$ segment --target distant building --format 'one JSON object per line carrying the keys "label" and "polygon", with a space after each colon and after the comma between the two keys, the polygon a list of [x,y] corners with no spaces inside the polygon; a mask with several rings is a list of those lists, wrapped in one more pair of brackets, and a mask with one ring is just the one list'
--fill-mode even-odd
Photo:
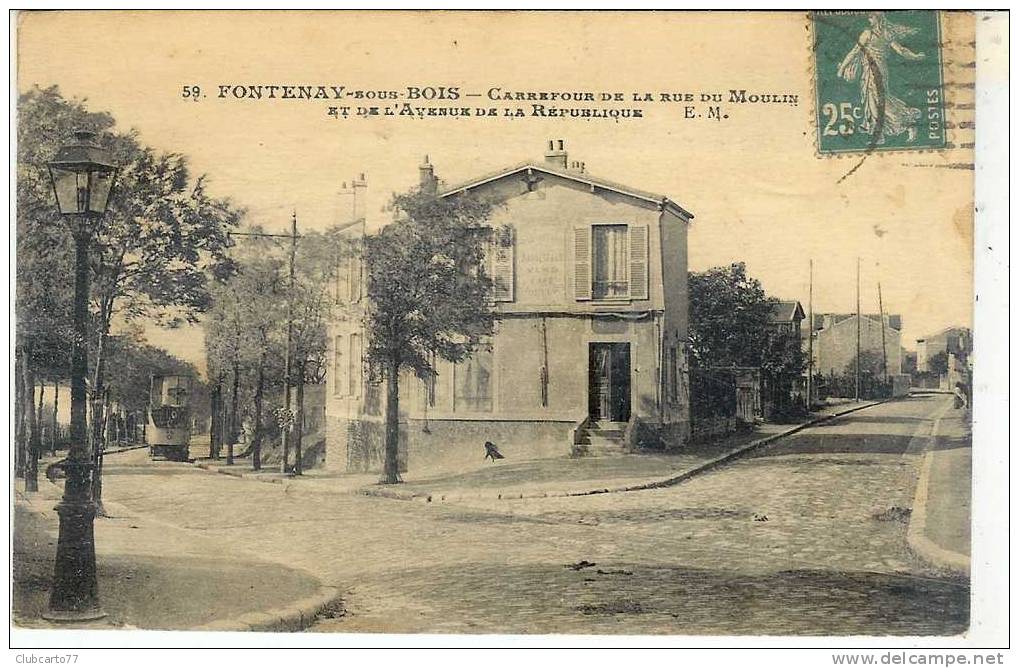
{"label": "distant building", "polygon": [[[667,197],[594,177],[579,162],[569,162],[563,141],[550,142],[544,161],[520,163],[449,188],[440,186],[427,159],[420,167],[420,185],[445,198],[471,192],[500,203],[489,222],[497,233],[489,250],[489,272],[495,282],[493,302],[499,317],[494,337],[468,360],[456,364],[436,359],[437,376],[425,382],[408,373],[401,378],[401,461],[411,470],[458,470],[482,464],[484,442],[493,441],[509,461],[624,448],[624,436],[648,433],[678,446],[689,437],[689,402],[685,344],[687,340],[687,227],[693,215]],[[337,298],[350,315],[333,327],[328,377],[326,468],[344,471],[379,471],[382,459],[384,392],[366,380],[360,359],[365,345],[359,317],[364,305],[360,268],[341,272]]]}
{"label": "distant building", "polygon": [[940,353],[949,353],[963,359],[972,349],[972,337],[971,332],[968,328],[960,327],[950,327],[916,340],[917,350],[916,370],[921,373],[930,372],[929,363],[930,359]]}
{"label": "distant building", "polygon": [[787,333],[791,335],[799,336],[801,328],[801,324],[805,317],[804,311],[800,303],[799,301],[779,301],[773,306],[769,322],[769,324],[773,329]]}
{"label": "distant building", "polygon": [[[814,338],[813,349],[815,373],[826,375],[845,373],[849,364],[854,361],[857,353],[857,314],[814,314],[812,331]],[[889,376],[900,375],[902,367],[901,329],[903,320],[900,315],[886,314],[883,319],[879,314],[861,314],[860,319],[860,352],[881,356],[887,360],[887,372]]]}
{"label": "distant building", "polygon": [[[763,412],[764,417],[770,418],[777,414],[788,413],[794,406],[803,406],[806,388],[806,368],[798,377],[774,379],[764,387]],[[769,325],[774,331],[792,338],[799,344],[803,354],[802,360],[806,361],[806,352],[802,335],[802,323],[805,317],[805,313],[799,301],[781,300],[773,305],[769,321]]]}

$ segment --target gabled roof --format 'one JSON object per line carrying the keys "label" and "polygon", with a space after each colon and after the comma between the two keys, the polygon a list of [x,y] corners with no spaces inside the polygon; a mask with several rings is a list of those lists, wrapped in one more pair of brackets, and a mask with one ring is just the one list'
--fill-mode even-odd
{"label": "gabled roof", "polygon": [[443,188],[438,196],[443,197],[469,190],[520,172],[533,171],[556,176],[583,184],[595,188],[601,188],[670,209],[686,221],[693,219],[694,215],[684,209],[674,201],[663,195],[641,190],[594,176],[587,173],[561,169],[545,163],[523,162],[454,186]]}
{"label": "gabled roof", "polygon": [[[834,325],[856,317],[856,314],[820,314],[814,313],[813,330],[819,330],[824,328],[824,321],[825,317],[832,317]],[[886,314],[888,321],[888,326],[892,329],[899,331],[902,326],[902,319],[900,314]],[[881,322],[881,314],[865,314],[861,316],[879,323]]]}
{"label": "gabled roof", "polygon": [[805,316],[804,312],[800,303],[795,301],[779,301],[773,306],[770,318],[770,323],[786,323],[803,320]]}
{"label": "gabled roof", "polygon": [[929,339],[937,338],[941,336],[950,335],[955,335],[961,333],[965,333],[967,336],[971,334],[969,328],[958,326],[951,326],[942,329],[936,332],[917,339],[917,341],[923,341]]}

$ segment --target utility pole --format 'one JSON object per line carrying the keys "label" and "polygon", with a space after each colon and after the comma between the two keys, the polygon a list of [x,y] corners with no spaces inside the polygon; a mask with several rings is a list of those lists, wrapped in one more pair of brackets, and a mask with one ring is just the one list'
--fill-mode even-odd
{"label": "utility pole", "polygon": [[287,302],[287,331],[285,349],[284,384],[284,402],[286,422],[282,430],[282,442],[281,473],[288,474],[289,452],[292,432],[294,427],[293,412],[291,407],[292,387],[292,359],[293,313],[293,293],[295,278],[295,262],[297,231],[296,209],[292,212],[291,243],[289,261],[289,278]]}
{"label": "utility pole", "polygon": [[879,304],[879,311],[881,322],[882,350],[882,360],[883,380],[886,385],[888,382],[888,376],[887,353],[886,343],[885,320],[883,309],[883,302],[880,281],[877,285],[878,290]]}
{"label": "utility pole", "polygon": [[813,306],[812,298],[813,280],[813,260],[809,260],[808,308],[808,372],[806,388],[807,390],[806,407],[809,412],[812,407],[813,391]]}
{"label": "utility pole", "polygon": [[858,256],[856,278],[856,352],[855,395],[856,402],[860,400],[861,380],[861,320],[860,295],[860,259]]}

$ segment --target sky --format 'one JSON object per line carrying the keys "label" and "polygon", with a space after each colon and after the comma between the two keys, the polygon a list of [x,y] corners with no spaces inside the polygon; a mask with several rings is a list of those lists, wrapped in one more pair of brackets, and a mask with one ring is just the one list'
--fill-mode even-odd
{"label": "sky", "polygon": [[[209,175],[211,192],[248,209],[248,222],[283,231],[294,209],[302,229],[322,229],[348,217],[351,203],[341,186],[362,172],[367,176],[369,226],[382,225],[384,206],[392,194],[416,185],[421,158],[427,154],[439,177],[452,184],[526,160],[540,161],[548,139],[564,139],[571,160],[582,160],[590,174],[668,196],[695,215],[688,234],[691,271],[743,260],[771,295],[808,302],[808,262],[814,260],[814,312],[855,310],[856,263],[860,257],[862,309],[877,313],[879,281],[885,311],[903,315],[902,344],[913,349],[915,339],[951,325],[970,326],[972,314],[972,159],[972,91],[955,85],[947,90],[952,150],[820,157],[816,148],[810,22],[803,13],[514,13],[132,12],[31,12],[19,16],[17,75],[18,91],[56,84],[65,96],[86,99],[90,109],[112,112],[121,129],[135,128],[150,147],[187,154],[195,173]],[[324,101],[218,98],[220,86],[271,84],[345,86],[347,90],[406,92],[408,87],[456,88],[483,96],[448,103],[504,107],[486,99],[487,90],[624,92],[627,108],[633,92],[699,93],[738,90],[796,96],[797,104],[726,104],[727,119],[684,118],[684,103],[646,103],[644,118],[619,121],[551,118],[330,118]],[[972,18],[955,14],[943,18],[945,79],[949,82],[971,81]],[[153,326],[146,329],[149,341],[204,366],[201,329],[169,332]],[[205,98],[183,98],[183,87],[199,86]]]}

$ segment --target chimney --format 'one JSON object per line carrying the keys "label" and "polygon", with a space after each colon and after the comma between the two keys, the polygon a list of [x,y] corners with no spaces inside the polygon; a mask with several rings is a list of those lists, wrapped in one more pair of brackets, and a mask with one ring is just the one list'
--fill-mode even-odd
{"label": "chimney", "polygon": [[565,146],[565,141],[561,139],[549,140],[548,149],[545,155],[545,160],[546,164],[552,167],[563,170],[567,169],[568,163],[568,158]]}
{"label": "chimney", "polygon": [[353,220],[358,220],[364,218],[366,214],[367,188],[366,174],[362,173],[359,176],[351,181],[351,189],[353,193]]}
{"label": "chimney", "polygon": [[430,164],[428,155],[425,155],[422,163],[419,167],[419,183],[421,192],[434,195],[437,191],[438,180],[435,176],[433,166]]}

